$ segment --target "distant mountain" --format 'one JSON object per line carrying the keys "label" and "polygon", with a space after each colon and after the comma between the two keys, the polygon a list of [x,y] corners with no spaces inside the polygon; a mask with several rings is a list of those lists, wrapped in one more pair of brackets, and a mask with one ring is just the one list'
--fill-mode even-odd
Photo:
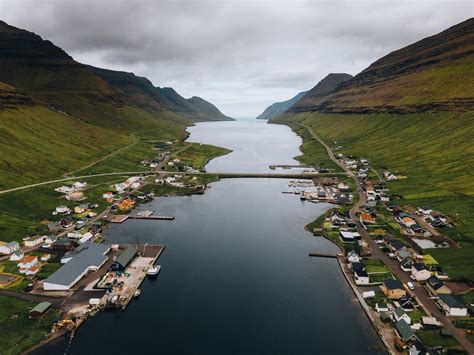
{"label": "distant mountain", "polygon": [[194,105],[169,88],[162,89],[154,87],[148,79],[136,76],[131,73],[96,68],[76,62],[64,51],[50,42],[31,32],[16,28],[0,21],[0,81],[32,97],[37,103],[54,108],[87,122],[104,127],[124,128],[149,124],[153,122],[136,122],[133,117],[128,117],[127,108],[145,110],[149,113],[159,113],[165,111],[175,112],[193,120],[208,120],[230,119],[218,111],[210,115],[208,110],[200,111],[202,106]]}
{"label": "distant mountain", "polygon": [[266,119],[268,120],[286,111],[294,104],[302,98],[307,92],[308,91],[304,91],[299,93],[291,99],[286,101],[273,103],[273,104],[267,107],[263,112],[263,113],[258,116],[257,119]]}
{"label": "distant mountain", "polygon": [[444,111],[456,108],[464,110],[474,110],[473,90],[474,70],[472,63],[474,56],[474,19],[469,19],[440,33],[393,52],[379,59],[353,78],[340,85],[337,90],[326,95],[315,95],[311,92],[290,109],[294,112],[306,112],[311,111],[341,113],[371,113],[378,112],[409,113],[429,111]]}

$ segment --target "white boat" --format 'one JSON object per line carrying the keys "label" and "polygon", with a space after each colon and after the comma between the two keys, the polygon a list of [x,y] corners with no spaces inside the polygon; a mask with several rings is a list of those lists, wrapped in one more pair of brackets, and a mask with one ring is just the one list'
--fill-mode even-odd
{"label": "white boat", "polygon": [[154,211],[148,210],[144,210],[146,211],[141,211],[137,213],[137,216],[140,217],[151,217],[154,213]]}
{"label": "white boat", "polygon": [[154,265],[150,267],[147,272],[147,275],[151,276],[155,276],[160,272],[161,268],[161,266],[159,265]]}
{"label": "white boat", "polygon": [[138,288],[134,293],[134,297],[136,298],[140,296],[141,292],[140,288],[139,290]]}

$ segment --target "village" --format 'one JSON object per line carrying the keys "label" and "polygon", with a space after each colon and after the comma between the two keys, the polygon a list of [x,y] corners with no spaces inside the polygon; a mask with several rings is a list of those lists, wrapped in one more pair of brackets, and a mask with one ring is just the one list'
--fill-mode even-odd
{"label": "village", "polygon": [[[306,227],[316,236],[327,238],[338,245],[342,252],[336,257],[347,280],[353,289],[356,297],[390,352],[401,352],[413,354],[444,352],[448,349],[459,349],[456,334],[472,334],[469,325],[472,320],[473,306],[468,302],[469,294],[459,293],[459,284],[450,282],[450,276],[429,252],[432,248],[459,248],[457,244],[442,232],[453,226],[454,222],[440,211],[434,210],[428,206],[400,206],[395,204],[386,183],[396,181],[405,177],[387,170],[381,175],[371,168],[367,159],[346,156],[340,152],[336,157],[342,167],[354,178],[354,182],[344,179],[321,177],[310,183],[306,181],[292,181],[289,185],[302,201],[331,203],[338,206]],[[328,257],[333,256],[313,252],[309,256]]]}
{"label": "village", "polygon": [[33,302],[28,314],[31,319],[40,319],[53,312],[57,315],[50,338],[68,333],[72,336],[82,322],[103,309],[125,309],[130,302],[141,295],[140,285],[147,278],[156,278],[162,267],[155,263],[165,249],[164,245],[139,244],[139,240],[134,244],[109,244],[102,235],[108,223],[121,223],[130,218],[162,221],[169,223],[174,220],[174,216],[157,216],[154,211],[140,209],[141,205],[163,195],[182,194],[203,194],[208,177],[189,176],[185,173],[198,171],[178,158],[171,159],[172,153],[183,149],[181,142],[168,141],[155,148],[157,160],[141,161],[136,165],[146,167],[142,174],[125,177],[108,185],[101,185],[100,189],[84,180],[75,181],[71,178],[70,183],[51,187],[59,202],[46,218],[43,228],[47,230],[45,234],[26,235],[19,241],[0,241],[0,294]]}

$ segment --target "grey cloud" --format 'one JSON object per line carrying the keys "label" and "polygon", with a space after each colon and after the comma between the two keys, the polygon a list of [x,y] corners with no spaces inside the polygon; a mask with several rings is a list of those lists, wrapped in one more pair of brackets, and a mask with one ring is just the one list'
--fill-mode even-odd
{"label": "grey cloud", "polygon": [[472,16],[474,3],[470,0],[400,1],[385,0],[349,1],[203,1],[134,1],[116,0],[98,1],[86,0],[80,1],[42,0],[40,7],[37,0],[0,0],[0,11],[3,19],[13,25],[31,30],[52,41],[67,51],[77,60],[85,63],[113,69],[131,71],[138,75],[147,76],[156,86],[172,86],[184,96],[199,95],[218,105],[226,114],[237,116],[256,116],[270,103],[290,98],[298,92],[312,87],[329,72],[345,72],[355,74],[383,55],[446,28]]}

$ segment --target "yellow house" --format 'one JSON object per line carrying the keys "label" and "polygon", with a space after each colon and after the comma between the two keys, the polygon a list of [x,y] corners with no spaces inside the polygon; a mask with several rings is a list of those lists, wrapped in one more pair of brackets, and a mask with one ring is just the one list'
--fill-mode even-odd
{"label": "yellow house", "polygon": [[392,299],[398,299],[404,296],[406,296],[406,291],[402,284],[399,280],[391,279],[386,279],[381,286],[381,288],[387,298]]}

